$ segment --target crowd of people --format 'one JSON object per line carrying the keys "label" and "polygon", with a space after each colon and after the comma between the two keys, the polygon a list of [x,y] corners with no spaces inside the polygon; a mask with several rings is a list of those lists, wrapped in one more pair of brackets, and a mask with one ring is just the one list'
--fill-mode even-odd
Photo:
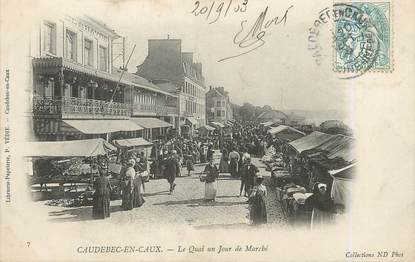
{"label": "crowd of people", "polygon": [[[279,149],[279,145],[275,141],[267,132],[256,123],[235,124],[231,129],[232,135],[227,140],[220,136],[186,139],[179,137],[168,140],[159,140],[152,146],[150,157],[152,161],[150,166],[144,152],[137,154],[133,152],[124,156],[122,160],[123,166],[120,185],[122,204],[123,210],[129,210],[142,206],[145,202],[143,195],[148,176],[164,178],[168,181],[168,192],[172,195],[176,187],[175,181],[177,176],[182,176],[182,168],[189,177],[194,168],[194,164],[206,164],[200,179],[205,185],[204,200],[211,202],[215,202],[217,191],[217,182],[220,173],[229,173],[232,179],[240,179],[239,197],[246,196],[250,209],[250,217],[253,224],[262,224],[267,223],[267,214],[265,200],[267,189],[263,183],[264,179],[259,173],[259,169],[252,161],[251,157],[255,156],[260,158],[266,154],[269,146]],[[112,187],[105,173],[100,171],[100,177],[95,180],[95,188],[93,214],[94,218],[105,218],[110,215],[109,206]],[[328,197],[323,184],[319,184],[315,189],[314,196],[308,202],[323,212],[330,211],[333,207]],[[214,162],[213,155],[216,149],[222,151],[218,168]],[[150,174],[146,174],[148,169]]]}

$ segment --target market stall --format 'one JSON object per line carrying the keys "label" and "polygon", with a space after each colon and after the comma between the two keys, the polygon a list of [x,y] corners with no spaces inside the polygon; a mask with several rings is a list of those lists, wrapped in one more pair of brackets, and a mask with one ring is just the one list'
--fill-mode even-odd
{"label": "market stall", "polygon": [[23,154],[28,158],[28,164],[33,164],[33,174],[30,174],[30,185],[40,184],[40,192],[44,189],[48,190],[48,185],[59,185],[59,191],[65,193],[65,189],[69,189],[66,192],[74,191],[77,192],[79,184],[91,186],[93,182],[94,176],[98,176],[98,168],[107,169],[110,157],[108,153],[116,151],[115,147],[103,139],[99,138],[95,139],[78,140],[70,141],[46,142],[29,142],[24,145],[24,150]]}

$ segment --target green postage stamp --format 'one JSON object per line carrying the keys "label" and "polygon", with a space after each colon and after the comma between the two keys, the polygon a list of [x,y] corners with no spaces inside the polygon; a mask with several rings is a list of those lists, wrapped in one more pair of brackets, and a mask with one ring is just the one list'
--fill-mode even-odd
{"label": "green postage stamp", "polygon": [[352,74],[346,78],[353,78],[361,75],[367,72],[391,72],[393,69],[392,46],[391,17],[391,4],[388,2],[348,2],[346,3],[338,3],[334,4],[334,20],[335,24],[334,37],[334,71],[338,72]]}

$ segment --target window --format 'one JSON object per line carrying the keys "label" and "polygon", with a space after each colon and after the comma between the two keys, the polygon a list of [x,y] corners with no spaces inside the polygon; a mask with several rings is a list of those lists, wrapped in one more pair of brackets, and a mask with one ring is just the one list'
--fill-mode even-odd
{"label": "window", "polygon": [[221,101],[217,101],[217,107],[221,107]]}
{"label": "window", "polygon": [[93,42],[91,40],[85,39],[84,44],[84,62],[86,65],[93,66]]}
{"label": "window", "polygon": [[77,59],[77,55],[76,51],[77,41],[76,33],[72,32],[73,31],[66,30],[66,58],[76,61]]}
{"label": "window", "polygon": [[48,53],[52,54],[56,54],[56,25],[52,23],[46,22],[44,23],[43,32],[43,36],[44,34],[43,41],[43,50]]}
{"label": "window", "polygon": [[221,110],[217,110],[216,114],[218,116],[216,117],[221,117]]}
{"label": "window", "polygon": [[108,59],[107,48],[103,47],[104,46],[99,46],[99,69],[102,71],[107,71],[108,69],[107,65],[108,63]]}

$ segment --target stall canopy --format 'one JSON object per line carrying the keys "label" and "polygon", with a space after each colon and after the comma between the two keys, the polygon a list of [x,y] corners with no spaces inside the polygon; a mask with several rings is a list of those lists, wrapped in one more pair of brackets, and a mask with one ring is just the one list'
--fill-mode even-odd
{"label": "stall canopy", "polygon": [[333,138],[335,136],[327,134],[320,132],[316,131],[308,135],[293,141],[288,144],[296,151],[296,152],[300,154],[304,151],[309,150],[315,148],[319,146],[325,142]]}
{"label": "stall canopy", "polygon": [[271,129],[267,131],[272,135],[274,135],[284,131],[290,131],[303,135],[305,135],[306,134],[294,128],[287,126],[283,125],[279,125],[281,126],[271,128]]}
{"label": "stall canopy", "polygon": [[144,128],[128,120],[63,120],[63,122],[85,134],[102,134],[114,132],[125,131],[138,131]]}
{"label": "stall canopy", "polygon": [[213,131],[216,129],[214,127],[207,125],[203,126],[202,125],[201,129],[205,129],[209,131]]}
{"label": "stall canopy", "polygon": [[211,125],[213,125],[220,128],[224,128],[225,127],[222,123],[216,122],[211,122]]}
{"label": "stall canopy", "polygon": [[198,124],[198,121],[193,117],[186,117],[186,121],[192,125],[194,126]]}
{"label": "stall canopy", "polygon": [[76,140],[71,141],[35,142],[28,142],[24,148],[26,149],[25,155],[28,156],[55,157],[89,157],[106,154],[107,152],[116,150],[116,147],[115,147],[100,137],[96,139]]}
{"label": "stall canopy", "polygon": [[268,127],[274,124],[274,122],[272,121],[268,121],[260,124],[263,125],[261,126]]}
{"label": "stall canopy", "polygon": [[150,142],[141,137],[139,138],[123,139],[119,140],[115,140],[113,141],[114,145],[118,146],[119,147],[149,147],[153,145],[154,144]]}
{"label": "stall canopy", "polygon": [[332,135],[332,137],[320,145],[314,148],[311,152],[322,152],[330,159],[341,158],[347,162],[353,162],[355,159],[355,139],[351,137],[339,134],[337,135]]}
{"label": "stall canopy", "polygon": [[156,128],[171,127],[172,125],[172,124],[156,118],[142,118],[134,117],[130,119],[130,120],[136,124],[147,129]]}
{"label": "stall canopy", "polygon": [[349,165],[340,169],[334,170],[330,170],[329,173],[333,178],[333,182],[331,192],[331,196],[335,203],[338,204],[346,205],[347,201],[351,195],[352,185],[352,180],[356,167],[356,163]]}

